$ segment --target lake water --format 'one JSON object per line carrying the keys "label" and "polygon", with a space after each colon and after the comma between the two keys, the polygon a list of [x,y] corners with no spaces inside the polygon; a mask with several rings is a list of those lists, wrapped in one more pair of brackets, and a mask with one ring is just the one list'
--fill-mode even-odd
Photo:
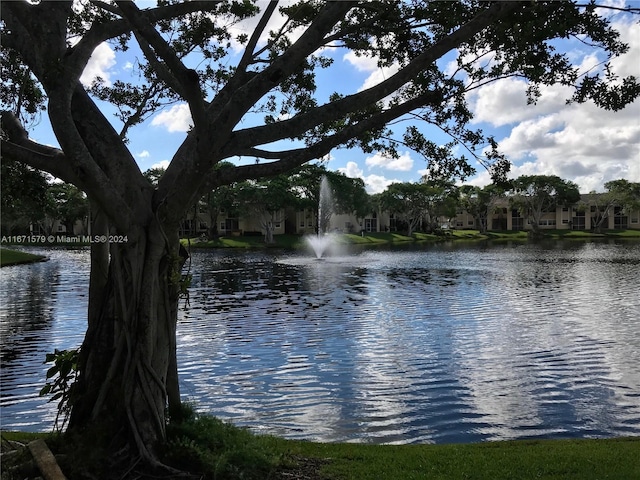
{"label": "lake water", "polygon": [[[461,243],[432,246],[359,250],[318,261],[300,252],[196,251],[192,257],[193,280],[188,304],[182,301],[178,329],[179,369],[183,398],[195,401],[197,408],[261,432],[297,439],[383,443],[440,443],[529,438],[610,437],[640,434],[640,242],[556,242],[547,244],[465,245]],[[46,352],[80,345],[86,325],[88,254],[87,250],[48,250],[49,262],[27,266],[2,268],[0,291],[1,389],[2,429],[48,430],[55,416],[55,406],[38,397],[48,367],[42,363]]]}

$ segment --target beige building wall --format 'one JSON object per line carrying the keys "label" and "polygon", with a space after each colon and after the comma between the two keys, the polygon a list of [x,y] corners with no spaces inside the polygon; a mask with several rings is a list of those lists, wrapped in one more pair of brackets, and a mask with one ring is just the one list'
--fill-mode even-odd
{"label": "beige building wall", "polygon": [[[589,202],[589,196],[583,196],[582,204],[569,207],[557,207],[554,212],[545,213],[541,220],[540,229],[545,230],[563,229],[592,230],[592,206],[593,202]],[[393,221],[389,212],[377,212],[359,220],[354,215],[344,214],[333,215],[331,221],[331,231],[358,234],[363,231],[370,232],[384,232],[393,229]],[[278,235],[286,233],[286,224],[289,223],[290,231],[301,235],[316,233],[316,212],[312,209],[299,210],[289,209],[287,219],[283,210],[276,220],[274,234]],[[531,230],[531,225],[507,204],[506,200],[495,207],[495,213],[489,215],[487,223],[488,230],[502,229],[494,226],[502,226],[508,230]],[[241,234],[245,232],[265,232],[258,217],[237,218],[228,222],[226,213],[222,213],[216,220],[219,234],[224,235]],[[620,210],[612,208],[603,226],[604,229],[640,229],[640,208],[622,215]],[[452,229],[477,229],[476,219],[465,211],[460,211],[449,223]],[[190,219],[195,225],[197,234],[206,234],[211,222],[207,212],[200,209],[196,219]],[[229,224],[238,228],[225,228]]]}
{"label": "beige building wall", "polygon": [[[584,195],[581,205],[569,207],[558,206],[555,211],[543,214],[539,227],[543,230],[565,229],[586,230],[591,230],[594,223],[592,219],[595,214],[592,208],[594,203],[589,201],[589,196]],[[493,225],[498,218],[502,218],[507,230],[528,230],[532,228],[527,219],[522,217],[504,201],[495,208],[501,213],[490,214],[487,222],[489,230],[495,229]],[[640,208],[622,215],[616,206],[610,210],[603,226],[604,229],[640,229]],[[451,223],[451,227],[457,229],[471,228],[471,221],[476,220],[465,211],[459,213]]]}

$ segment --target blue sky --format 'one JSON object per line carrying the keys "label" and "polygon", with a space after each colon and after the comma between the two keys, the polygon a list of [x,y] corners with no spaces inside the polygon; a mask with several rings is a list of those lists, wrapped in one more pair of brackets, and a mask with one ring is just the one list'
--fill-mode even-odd
{"label": "blue sky", "polygon": [[[471,126],[494,135],[502,150],[513,163],[511,177],[527,174],[554,175],[576,182],[582,192],[602,191],[605,181],[623,178],[640,183],[640,100],[620,112],[607,112],[589,104],[565,105],[570,92],[564,87],[545,87],[537,105],[526,105],[525,83],[518,79],[504,79],[477,89],[467,97],[475,117]],[[357,150],[335,150],[330,153],[328,169],[341,171],[349,176],[363,178],[370,193],[382,192],[389,183],[397,181],[418,181],[426,169],[426,161],[414,152],[400,149],[400,159],[390,159],[378,154],[366,154]],[[157,113],[145,122],[131,130],[129,147],[141,169],[166,165],[185,137],[190,118],[186,104],[174,104]],[[318,74],[318,95],[322,98],[334,91],[354,92],[372,85],[394,73],[394,68],[378,69],[375,59],[356,56],[344,50],[335,49],[322,52],[333,57],[333,67]],[[96,49],[81,80],[88,85],[97,75],[110,82],[130,79],[137,51],[116,52],[106,43]],[[610,13],[615,25],[631,48],[628,54],[612,62],[613,69],[621,76],[632,75],[640,78],[640,23],[628,14]],[[578,40],[559,44],[584,71],[597,67],[600,58]],[[52,145],[57,145],[44,115],[41,122],[30,134],[35,140]],[[487,172],[477,166],[477,175],[465,182],[482,186],[490,182]],[[234,33],[250,32],[258,17],[233,27]],[[429,136],[438,143],[445,143],[449,139],[437,131],[429,130]],[[455,52],[442,60],[441,67],[447,69],[455,58]],[[261,117],[245,118],[245,124],[260,121]],[[117,119],[108,114],[117,130],[121,128]],[[276,16],[270,24],[275,28],[279,20]],[[635,0],[633,6],[640,6],[640,0]],[[237,60],[239,51],[229,62]],[[254,159],[235,159],[241,162]]]}

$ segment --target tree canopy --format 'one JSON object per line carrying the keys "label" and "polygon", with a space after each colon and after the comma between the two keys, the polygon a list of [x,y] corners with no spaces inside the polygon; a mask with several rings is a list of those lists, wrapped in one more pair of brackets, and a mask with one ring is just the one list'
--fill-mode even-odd
{"label": "tree canopy", "polygon": [[[141,185],[132,155],[122,146],[109,153],[97,151],[87,135],[101,127],[115,143],[162,106],[180,99],[189,104],[193,127],[156,191],[156,203],[161,203],[172,220],[216,184],[280,173],[343,146],[394,153],[400,144],[411,147],[424,156],[433,175],[468,175],[472,170],[466,158],[454,155],[452,147],[460,141],[477,153],[489,146],[483,161],[499,175],[508,167],[495,148],[495,141],[468,127],[471,116],[463,95],[489,81],[510,76],[522,76],[530,81],[529,94],[534,101],[540,85],[559,83],[576,87],[571,102],[592,101],[606,109],[620,109],[637,97],[639,88],[635,78],[614,79],[611,74],[592,73],[581,75],[566,53],[558,52],[552,40],[576,35],[609,58],[623,54],[627,48],[593,4],[542,2],[477,3],[473,2],[318,2],[270,3],[261,10],[251,2],[160,2],[156,8],[140,9],[132,2],[12,2],[3,8],[3,64],[7,64],[3,94],[15,114],[37,109],[19,98],[29,98],[40,106],[46,97],[51,121],[62,148],[57,161],[46,161],[54,152],[19,149],[30,145],[19,130],[12,130],[6,117],[5,130],[15,132],[3,151],[93,193],[124,227],[132,207],[122,199],[130,182]],[[380,66],[396,65],[398,72],[374,87],[350,94],[336,93],[324,102],[315,97],[317,70],[331,67],[332,57],[324,52],[332,48],[351,49],[356,55],[377,58]],[[129,82],[97,82],[87,93],[78,80],[94,49],[105,40],[119,49],[140,49],[138,75]],[[434,145],[415,125],[423,122],[437,126],[451,135],[451,145]],[[263,159],[260,163],[222,172],[212,169],[219,161],[241,156]],[[253,33],[233,36],[229,25],[258,16]],[[455,73],[443,72],[436,60],[457,49],[458,67]],[[111,123],[98,111],[96,98],[112,104],[117,111]],[[393,140],[386,125],[398,118],[412,121]],[[241,124],[250,112],[263,112],[264,122],[251,128]],[[304,147],[265,148],[283,139],[304,141]],[[267,32],[270,19],[278,13],[286,19],[277,31]],[[244,48],[243,55],[231,55],[238,44]],[[58,28],[44,27],[54,21]]]}
{"label": "tree canopy", "polygon": [[47,212],[47,191],[48,185],[46,176],[24,164],[7,159],[3,159],[0,172],[0,206],[2,213],[2,233],[11,235],[17,227],[26,229],[30,223],[42,220]]}
{"label": "tree canopy", "polygon": [[504,189],[499,185],[491,184],[484,187],[480,187],[468,185],[463,185],[460,189],[460,206],[474,217],[482,234],[488,229],[488,219],[496,205],[498,199],[504,195]]}
{"label": "tree canopy", "polygon": [[544,213],[554,211],[557,205],[571,206],[580,200],[580,193],[576,184],[552,175],[527,175],[519,177],[512,182],[512,195],[509,200],[514,208],[518,208],[524,217],[529,219],[533,231],[538,233],[539,223]]}

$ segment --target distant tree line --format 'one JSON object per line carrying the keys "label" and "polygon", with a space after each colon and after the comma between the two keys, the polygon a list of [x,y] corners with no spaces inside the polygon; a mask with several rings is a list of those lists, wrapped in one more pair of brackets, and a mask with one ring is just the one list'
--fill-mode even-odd
{"label": "distant tree line", "polygon": [[[378,211],[386,211],[393,215],[396,229],[411,234],[417,231],[437,234],[440,230],[442,218],[452,220],[462,209],[473,217],[480,232],[487,231],[490,216],[507,201],[510,208],[517,209],[522,217],[528,220],[534,233],[539,231],[540,220],[545,213],[554,211],[557,206],[575,206],[579,209],[587,208],[580,204],[581,195],[576,184],[552,175],[521,176],[513,180],[481,187],[469,185],[457,186],[449,180],[423,178],[417,182],[400,182],[391,184],[381,193],[371,195],[367,193],[362,179],[349,177],[339,172],[328,170],[323,163],[305,165],[292,172],[261,180],[246,180],[215,188],[201,198],[188,215],[195,219],[199,210],[205,210],[211,219],[216,219],[224,211],[229,218],[251,217],[259,219],[267,243],[272,243],[275,224],[284,222],[283,212],[291,208],[298,210],[308,209],[316,213],[315,225],[319,225],[318,212],[321,179],[326,176],[331,186],[332,198],[331,212],[338,214],[349,214],[360,220]],[[84,193],[71,184],[53,181],[51,177],[16,162],[2,161],[2,235],[28,233],[35,225],[41,233],[52,233],[53,219],[65,226],[67,232],[73,232],[73,226],[77,221],[87,222],[90,211],[89,203]],[[620,179],[604,183],[605,193],[591,192],[590,203],[593,229],[600,231],[616,206],[623,212],[640,208],[640,183]],[[144,171],[144,175],[154,186],[165,171],[160,167]],[[212,221],[208,227],[207,236],[214,239],[219,235],[218,222]],[[223,169],[231,166],[223,162],[217,167]],[[195,235],[199,233],[195,228],[186,234]]]}
{"label": "distant tree line", "polygon": [[49,234],[54,233],[53,228],[58,224],[64,225],[67,232],[73,234],[73,226],[79,221],[88,226],[89,204],[86,194],[72,184],[56,181],[50,176],[27,166],[3,157],[0,169],[0,184],[1,231],[2,235],[27,234],[36,230],[40,233]]}

